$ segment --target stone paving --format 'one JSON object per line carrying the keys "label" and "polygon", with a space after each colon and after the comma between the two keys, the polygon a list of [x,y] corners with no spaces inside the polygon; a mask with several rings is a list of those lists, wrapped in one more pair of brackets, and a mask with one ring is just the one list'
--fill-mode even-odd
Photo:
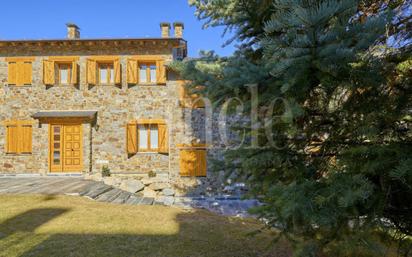
{"label": "stone paving", "polygon": [[152,205],[155,198],[139,197],[134,194],[106,185],[103,183],[84,179],[80,177],[0,177],[0,194],[34,194],[57,195],[63,195],[82,196],[96,201],[120,204],[143,205]]}
{"label": "stone paving", "polygon": [[[117,204],[140,205],[144,205],[163,204],[154,198],[144,197],[104,184],[104,183],[91,180],[86,180],[82,177],[52,177],[14,177],[0,176],[0,194],[32,194],[61,195],[82,196],[97,201]],[[259,202],[255,200],[242,200],[238,197],[228,196],[210,197],[174,197],[173,206],[184,208],[196,208],[205,209],[221,215],[244,217],[250,216],[248,210],[254,207],[259,206]]]}

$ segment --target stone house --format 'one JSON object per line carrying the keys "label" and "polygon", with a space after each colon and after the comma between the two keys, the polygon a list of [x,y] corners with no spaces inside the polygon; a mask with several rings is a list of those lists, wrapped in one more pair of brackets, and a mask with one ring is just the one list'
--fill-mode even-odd
{"label": "stone house", "polygon": [[107,167],[113,176],[124,176],[146,179],[151,178],[165,181],[181,188],[191,187],[208,180],[207,164],[208,152],[199,132],[199,125],[188,124],[184,117],[188,113],[195,114],[191,120],[202,122],[202,103],[188,109],[190,100],[176,74],[167,67],[169,63],[186,57],[187,43],[183,38],[184,27],[182,23],[174,23],[174,36],[170,36],[172,26],[168,23],[161,23],[161,38],[97,39],[81,39],[79,29],[75,24],[67,24],[67,39],[51,40],[14,40],[0,41],[0,121],[0,174],[37,174],[41,175],[100,174],[103,168]]}

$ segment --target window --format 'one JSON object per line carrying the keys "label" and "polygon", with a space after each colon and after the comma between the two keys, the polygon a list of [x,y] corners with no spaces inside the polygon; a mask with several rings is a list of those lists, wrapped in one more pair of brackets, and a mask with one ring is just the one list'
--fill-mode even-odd
{"label": "window", "polygon": [[127,151],[129,155],[135,154],[138,152],[151,152],[168,153],[168,136],[167,127],[164,120],[149,120],[146,119],[142,120],[138,120],[134,122],[127,124]]}
{"label": "window", "polygon": [[121,68],[120,57],[110,56],[98,56],[96,57],[92,57],[87,59],[87,84],[92,85],[121,85]]}
{"label": "window", "polygon": [[145,125],[144,124],[138,126],[138,134],[139,150],[142,151],[146,151],[157,152],[158,150],[158,126],[157,124]]}
{"label": "window", "polygon": [[11,121],[5,122],[6,130],[6,153],[11,154],[30,154],[32,151],[32,125],[30,121]]}
{"label": "window", "polygon": [[157,68],[155,63],[147,63],[145,64],[140,64],[139,67],[139,82],[145,84],[155,84],[157,81]]}
{"label": "window", "polygon": [[114,71],[113,64],[106,63],[103,63],[99,64],[99,84],[103,85],[114,84]]}
{"label": "window", "polygon": [[50,86],[57,85],[78,85],[78,66],[77,62],[79,59],[79,57],[67,56],[53,56],[55,57],[50,57],[46,60],[43,60],[43,83]]}
{"label": "window", "polygon": [[167,78],[166,73],[166,69],[165,62],[162,56],[137,56],[127,60],[127,83],[134,85],[138,84],[149,85],[166,85]]}
{"label": "window", "polygon": [[25,58],[14,57],[10,58],[5,58],[8,63],[8,85],[22,86],[27,85],[31,85],[32,83],[32,63],[34,60],[34,58]]}
{"label": "window", "polygon": [[71,68],[71,64],[61,63],[56,65],[58,65],[58,72],[59,84],[62,85],[66,85],[71,83],[71,73],[72,69]]}
{"label": "window", "polygon": [[180,152],[180,175],[187,177],[203,177],[207,176],[207,151],[205,146],[182,146]]}

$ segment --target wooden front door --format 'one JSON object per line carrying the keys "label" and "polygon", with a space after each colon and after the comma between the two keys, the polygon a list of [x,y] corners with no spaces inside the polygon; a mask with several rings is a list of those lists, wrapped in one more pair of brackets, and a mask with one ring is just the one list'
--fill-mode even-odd
{"label": "wooden front door", "polygon": [[83,169],[83,156],[82,133],[82,124],[54,124],[50,126],[50,158],[49,156],[50,164],[50,172],[81,172]]}

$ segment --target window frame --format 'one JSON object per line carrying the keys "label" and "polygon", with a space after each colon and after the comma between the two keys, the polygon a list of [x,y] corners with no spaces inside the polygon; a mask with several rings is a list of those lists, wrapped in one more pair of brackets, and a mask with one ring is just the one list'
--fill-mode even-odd
{"label": "window frame", "polygon": [[[58,85],[65,86],[72,85],[72,75],[73,69],[72,64],[73,66],[72,62],[56,62],[57,69],[56,69],[58,74],[57,79]],[[68,73],[67,76],[67,83],[62,83],[61,78],[61,74],[62,68],[60,67],[64,65],[67,66]]]}
{"label": "window frame", "polygon": [[[158,144],[157,148],[152,148],[151,141],[151,128],[152,126],[156,126],[158,131],[159,131],[159,124],[155,123],[138,123],[137,126],[137,136],[138,148],[138,152],[149,153],[158,153],[159,149],[160,151],[159,142],[159,132],[158,135]],[[147,140],[148,138],[147,145],[147,149],[144,149],[140,148],[140,126],[145,126],[147,133]]]}
{"label": "window frame", "polygon": [[[159,72],[157,68],[156,61],[138,61],[138,73],[139,77],[138,82],[139,85],[155,85],[159,84],[157,82],[158,71]],[[141,68],[144,64],[146,67],[146,82],[142,82],[141,79],[140,73],[142,69]],[[154,81],[152,81],[151,71],[151,67],[154,66],[156,71]]]}
{"label": "window frame", "polygon": [[[98,79],[97,84],[101,86],[114,86],[115,84],[114,62],[115,61],[97,61],[97,81]],[[107,81],[106,83],[102,83],[101,80],[101,72],[102,66],[106,66],[107,74]],[[112,72],[113,74],[113,79],[112,76]]]}

